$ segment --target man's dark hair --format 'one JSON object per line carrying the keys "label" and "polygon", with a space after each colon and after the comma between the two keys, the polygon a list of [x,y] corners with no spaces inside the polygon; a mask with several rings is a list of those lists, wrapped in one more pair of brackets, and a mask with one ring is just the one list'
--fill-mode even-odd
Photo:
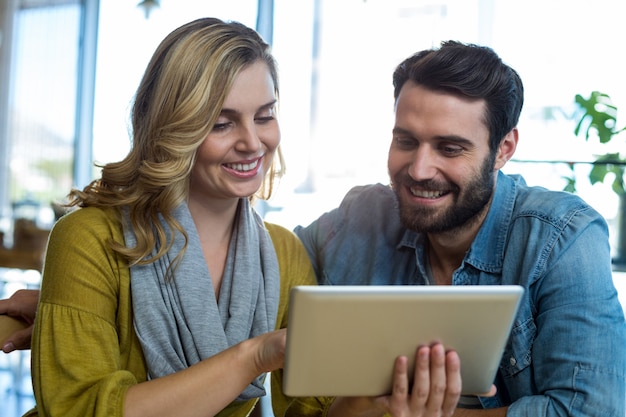
{"label": "man's dark hair", "polygon": [[523,104],[523,84],[517,72],[503,62],[499,56],[490,48],[472,44],[465,44],[455,41],[444,41],[440,48],[421,51],[408,58],[398,65],[393,75],[394,97],[396,101],[403,86],[409,80],[430,90],[444,92],[476,100],[483,99],[486,103],[485,122],[490,132],[490,149],[494,153],[501,140],[517,125]]}

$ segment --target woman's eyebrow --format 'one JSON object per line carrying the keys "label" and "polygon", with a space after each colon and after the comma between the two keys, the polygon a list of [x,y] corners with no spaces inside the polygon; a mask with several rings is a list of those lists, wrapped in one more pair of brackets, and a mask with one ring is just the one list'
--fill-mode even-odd
{"label": "woman's eyebrow", "polygon": [[[277,103],[277,99],[273,99],[273,100],[262,105],[258,107],[257,112],[261,110],[267,109],[272,107]],[[222,108],[221,112],[219,113],[224,114],[237,114],[241,113],[241,112],[235,109],[227,108]]]}

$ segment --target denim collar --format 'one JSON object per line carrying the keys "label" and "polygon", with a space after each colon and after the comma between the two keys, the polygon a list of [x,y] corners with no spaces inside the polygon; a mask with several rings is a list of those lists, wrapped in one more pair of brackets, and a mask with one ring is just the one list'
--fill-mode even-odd
{"label": "denim collar", "polygon": [[496,188],[489,210],[485,219],[465,258],[465,262],[482,271],[490,273],[498,274],[502,272],[503,261],[509,227],[513,212],[517,192],[518,182],[522,180],[518,177],[505,176],[502,172],[498,172]]}

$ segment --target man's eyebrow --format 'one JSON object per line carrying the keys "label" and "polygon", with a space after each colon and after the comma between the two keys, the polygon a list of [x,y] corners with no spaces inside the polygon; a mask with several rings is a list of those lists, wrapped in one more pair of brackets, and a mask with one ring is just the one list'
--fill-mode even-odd
{"label": "man's eyebrow", "polygon": [[437,140],[442,141],[453,142],[460,145],[470,146],[474,146],[474,143],[468,139],[464,137],[456,135],[442,135],[436,137]]}
{"label": "man's eyebrow", "polygon": [[[453,142],[462,145],[473,146],[473,142],[466,138],[458,135],[439,135],[434,138],[439,141],[444,141]],[[414,138],[415,136],[412,132],[406,129],[398,127],[396,127],[391,131],[395,135],[401,135],[409,137]]]}
{"label": "man's eyebrow", "polygon": [[413,135],[411,132],[405,129],[398,127],[394,127],[392,131],[393,134],[397,134],[401,135],[410,136],[412,137]]}
{"label": "man's eyebrow", "polygon": [[[277,104],[277,99],[273,99],[273,100],[262,105],[255,111],[260,111],[268,109],[272,107]],[[241,112],[235,109],[226,108],[222,108],[220,114],[238,114]]]}

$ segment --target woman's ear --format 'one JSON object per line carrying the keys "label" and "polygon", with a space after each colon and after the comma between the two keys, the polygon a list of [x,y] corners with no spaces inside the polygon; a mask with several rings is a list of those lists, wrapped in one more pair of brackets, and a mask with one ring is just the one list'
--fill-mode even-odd
{"label": "woman's ear", "polygon": [[494,165],[494,170],[498,170],[502,168],[513,156],[515,152],[517,146],[519,134],[517,128],[513,128],[501,141],[498,148]]}

